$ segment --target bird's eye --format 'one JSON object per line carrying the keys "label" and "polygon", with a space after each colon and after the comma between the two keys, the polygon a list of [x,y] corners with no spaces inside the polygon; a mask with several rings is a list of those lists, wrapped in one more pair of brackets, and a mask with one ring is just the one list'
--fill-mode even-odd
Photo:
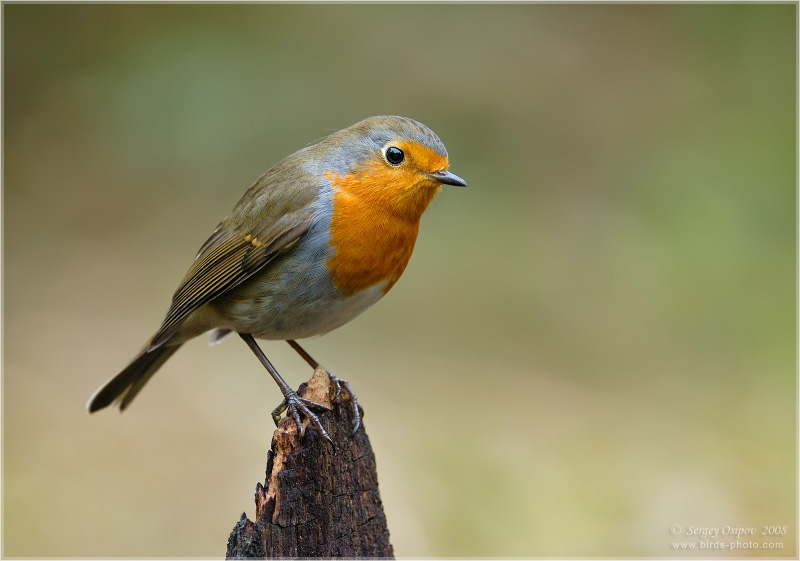
{"label": "bird's eye", "polygon": [[399,147],[391,146],[386,149],[385,156],[388,162],[393,165],[399,165],[403,161],[405,156],[403,151]]}

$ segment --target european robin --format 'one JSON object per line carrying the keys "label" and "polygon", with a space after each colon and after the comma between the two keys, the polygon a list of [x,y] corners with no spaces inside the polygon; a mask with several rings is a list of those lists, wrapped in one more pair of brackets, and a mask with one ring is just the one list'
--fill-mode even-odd
{"label": "european robin", "polygon": [[[244,340],[278,384],[284,399],[272,415],[276,424],[285,410],[294,418],[302,437],[301,415],[307,417],[325,439],[331,441],[311,407],[327,411],[328,407],[300,397],[281,377],[254,339],[285,340],[314,368],[320,365],[294,341],[329,332],[354,318],[384,296],[399,279],[411,256],[424,210],[444,185],[466,186],[465,181],[448,171],[449,161],[445,146],[428,127],[411,119],[394,116],[378,116],[365,119],[283,159],[261,176],[216,228],[200,250],[173,297],[171,306],[160,328],[128,366],[98,389],[86,405],[89,413],[104,408],[116,400],[123,411],[150,378],[184,342],[213,329],[212,343],[235,331]],[[360,407],[347,382],[329,374],[337,397],[343,389],[353,403],[355,434],[360,424]]]}

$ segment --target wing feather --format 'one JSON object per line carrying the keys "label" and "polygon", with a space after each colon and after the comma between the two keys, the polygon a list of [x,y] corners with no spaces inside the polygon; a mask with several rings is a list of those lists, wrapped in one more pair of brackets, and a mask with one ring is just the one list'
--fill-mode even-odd
{"label": "wing feather", "polygon": [[149,346],[149,351],[158,348],[171,337],[190,314],[220,295],[236,287],[262,269],[277,256],[291,247],[307,232],[314,220],[309,209],[302,212],[282,216],[276,221],[267,220],[257,223],[246,231],[225,226],[224,220],[202,247],[184,279],[173,296],[172,304],[162,325]]}

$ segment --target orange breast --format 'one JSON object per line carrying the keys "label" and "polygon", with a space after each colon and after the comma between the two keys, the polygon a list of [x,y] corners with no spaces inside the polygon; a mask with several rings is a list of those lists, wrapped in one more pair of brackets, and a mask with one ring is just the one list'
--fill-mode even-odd
{"label": "orange breast", "polygon": [[326,263],[331,273],[334,284],[347,294],[351,295],[376,284],[386,281],[385,293],[398,281],[411,256],[418,232],[421,215],[429,203],[440,190],[439,186],[421,182],[419,176],[409,171],[406,176],[378,162],[353,174],[341,176],[327,171],[325,176],[332,182],[334,189],[333,214],[330,229],[330,243],[334,251]]}

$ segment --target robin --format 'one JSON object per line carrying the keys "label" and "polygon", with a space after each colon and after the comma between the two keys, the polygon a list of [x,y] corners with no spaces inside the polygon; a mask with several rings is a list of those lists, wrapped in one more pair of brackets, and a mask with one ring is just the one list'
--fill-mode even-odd
{"label": "robin", "polygon": [[[283,159],[260,177],[202,246],[176,292],[162,326],[127,367],[97,390],[86,405],[90,414],[116,401],[123,411],[151,377],[186,341],[213,329],[212,343],[235,331],[252,350],[280,388],[284,400],[271,414],[276,423],[287,408],[303,437],[302,414],[332,444],[313,409],[330,410],[327,406],[302,398],[283,380],[254,339],[285,340],[314,368],[320,366],[295,340],[326,333],[348,322],[382,298],[399,279],[411,257],[423,212],[444,185],[466,186],[466,182],[449,171],[446,147],[428,127],[411,119],[394,116],[378,116],[365,119]],[[337,398],[344,390],[353,404],[355,433],[360,426],[361,410],[348,382],[328,373]]]}

